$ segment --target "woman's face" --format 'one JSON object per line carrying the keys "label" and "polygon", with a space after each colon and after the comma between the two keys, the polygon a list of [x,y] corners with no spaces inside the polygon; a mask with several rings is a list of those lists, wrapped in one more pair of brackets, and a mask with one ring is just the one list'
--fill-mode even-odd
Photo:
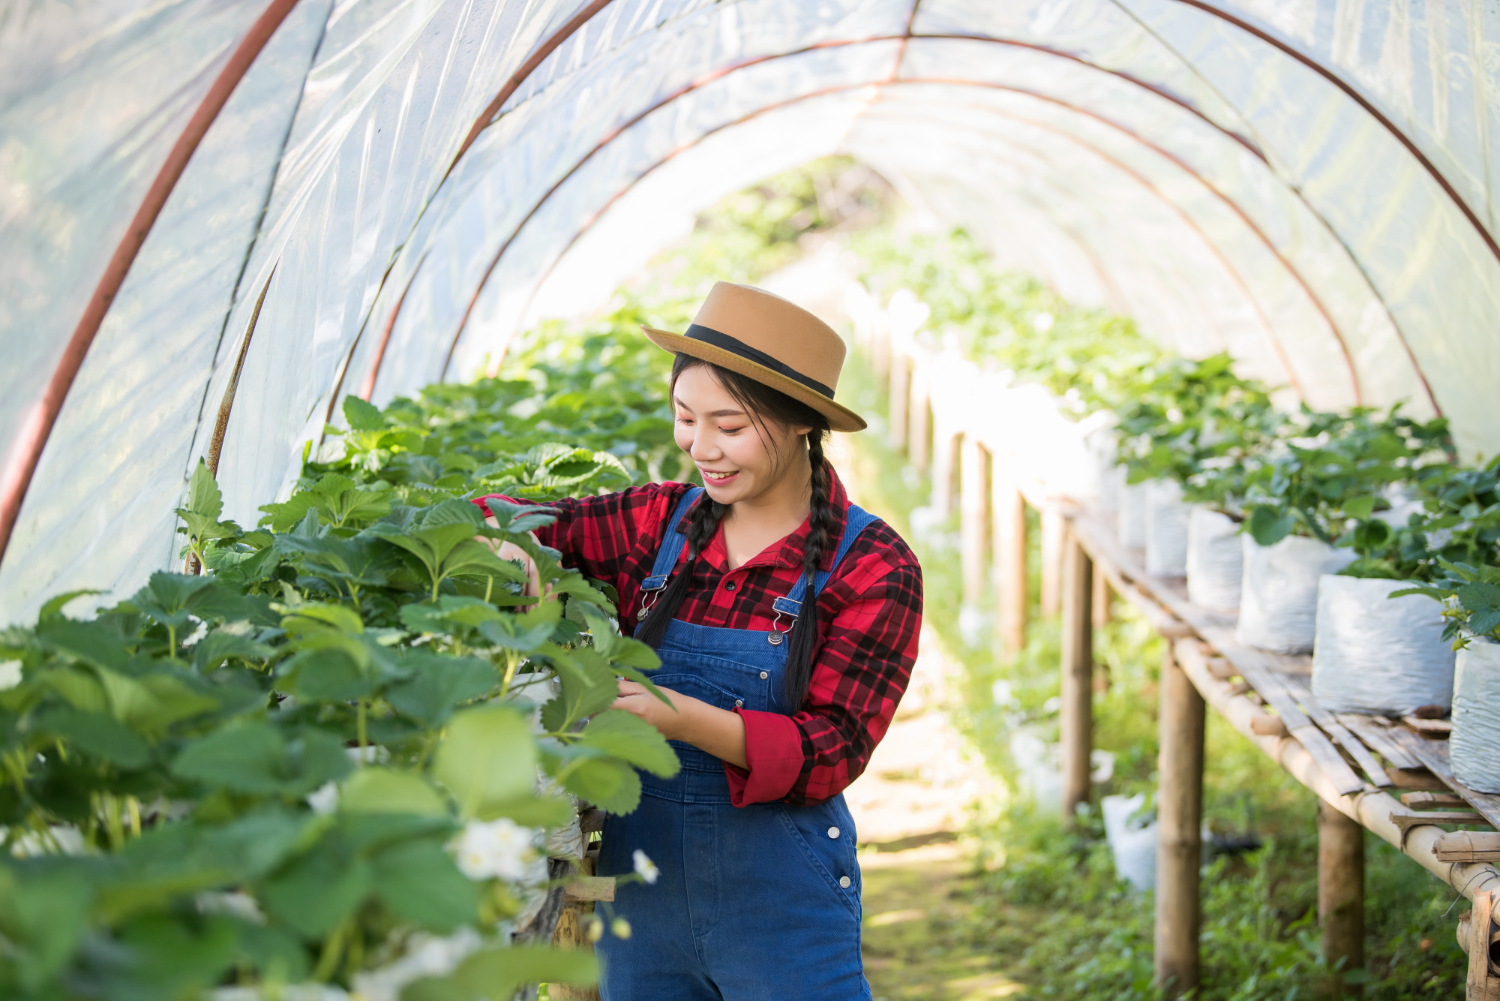
{"label": "woman's face", "polygon": [[715,501],[725,505],[762,496],[799,468],[796,460],[803,449],[802,437],[810,428],[789,427],[765,420],[753,420],[706,366],[692,366],[681,373],[674,388],[675,441],[689,455],[698,468],[707,493]]}

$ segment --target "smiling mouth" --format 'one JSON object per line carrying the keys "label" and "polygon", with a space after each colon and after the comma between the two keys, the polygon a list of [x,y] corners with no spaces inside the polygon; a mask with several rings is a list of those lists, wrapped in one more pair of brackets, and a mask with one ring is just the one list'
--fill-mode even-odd
{"label": "smiling mouth", "polygon": [[721,483],[726,482],[738,475],[738,471],[725,473],[715,472],[699,469],[706,483],[712,482],[717,483]]}

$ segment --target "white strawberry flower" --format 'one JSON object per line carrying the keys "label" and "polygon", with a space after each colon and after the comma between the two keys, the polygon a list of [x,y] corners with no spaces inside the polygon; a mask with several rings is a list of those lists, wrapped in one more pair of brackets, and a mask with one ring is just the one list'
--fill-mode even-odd
{"label": "white strawberry flower", "polygon": [[518,880],[526,876],[527,864],[535,853],[532,830],[521,826],[506,818],[488,822],[470,821],[449,846],[461,871],[472,880],[495,878]]}
{"label": "white strawberry flower", "polygon": [[633,851],[633,863],[634,871],[648,884],[655,884],[659,877],[660,871],[656,864],[639,848]]}
{"label": "white strawberry flower", "polygon": [[340,796],[340,790],[336,783],[330,782],[325,784],[306,796],[306,801],[314,813],[321,815],[331,814],[337,810]]}

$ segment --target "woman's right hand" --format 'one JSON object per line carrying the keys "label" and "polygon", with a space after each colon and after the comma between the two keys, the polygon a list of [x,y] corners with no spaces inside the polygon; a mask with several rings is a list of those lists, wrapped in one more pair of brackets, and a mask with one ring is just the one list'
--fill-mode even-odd
{"label": "woman's right hand", "polygon": [[[527,572],[528,580],[522,592],[525,596],[541,596],[539,572],[534,560],[525,550],[511,542],[484,537],[478,537],[496,551],[497,557],[503,560],[520,561]],[[500,527],[495,518],[491,516],[486,518],[486,523],[495,529]],[[539,541],[534,533],[529,533],[533,541],[540,545]]]}

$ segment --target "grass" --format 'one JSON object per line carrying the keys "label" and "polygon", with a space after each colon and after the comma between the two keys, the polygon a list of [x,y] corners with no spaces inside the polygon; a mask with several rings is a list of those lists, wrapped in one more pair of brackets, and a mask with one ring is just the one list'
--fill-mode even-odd
{"label": "grass", "polygon": [[[1259,834],[1260,850],[1210,860],[1203,879],[1202,1001],[1291,1001],[1333,996],[1337,978],[1362,987],[1366,999],[1408,999],[1463,996],[1465,959],[1452,934],[1459,912],[1453,892],[1378,838],[1366,837],[1366,962],[1363,970],[1330,971],[1322,961],[1316,917],[1316,798],[1210,711],[1206,737],[1205,821],[1214,832]],[[936,916],[881,939],[881,948],[900,963],[898,977],[872,968],[889,998],[988,997],[933,986],[952,983],[955,969],[1005,973],[1034,998],[1149,999],[1159,996],[1152,983],[1153,903],[1117,878],[1097,811],[1070,834],[1052,813],[1016,795],[991,805],[974,820],[968,873],[949,882],[948,898],[929,908]],[[1011,790],[1017,788],[1017,769],[1008,751],[1010,733],[1022,726],[1055,741],[1060,628],[1033,609],[1025,649],[1012,657],[997,654],[989,609],[995,606],[991,593],[965,615],[957,554],[957,521],[935,524],[918,510],[928,502],[930,483],[885,443],[884,421],[854,439],[862,495],[910,541],[924,565],[926,622],[962,667],[961,698],[950,710],[954,722]],[[1095,655],[1109,684],[1095,696],[1095,745],[1116,755],[1114,777],[1097,794],[1148,792],[1156,787],[1156,706],[1161,644],[1147,624],[1118,601],[1113,621],[1095,633]],[[858,410],[883,416],[882,393],[856,356],[845,379]],[[895,876],[888,888],[875,873],[866,897],[886,911],[914,890]],[[1033,545],[1030,594],[1039,593],[1039,557]],[[996,702],[996,682],[1009,686],[1009,698]]]}

